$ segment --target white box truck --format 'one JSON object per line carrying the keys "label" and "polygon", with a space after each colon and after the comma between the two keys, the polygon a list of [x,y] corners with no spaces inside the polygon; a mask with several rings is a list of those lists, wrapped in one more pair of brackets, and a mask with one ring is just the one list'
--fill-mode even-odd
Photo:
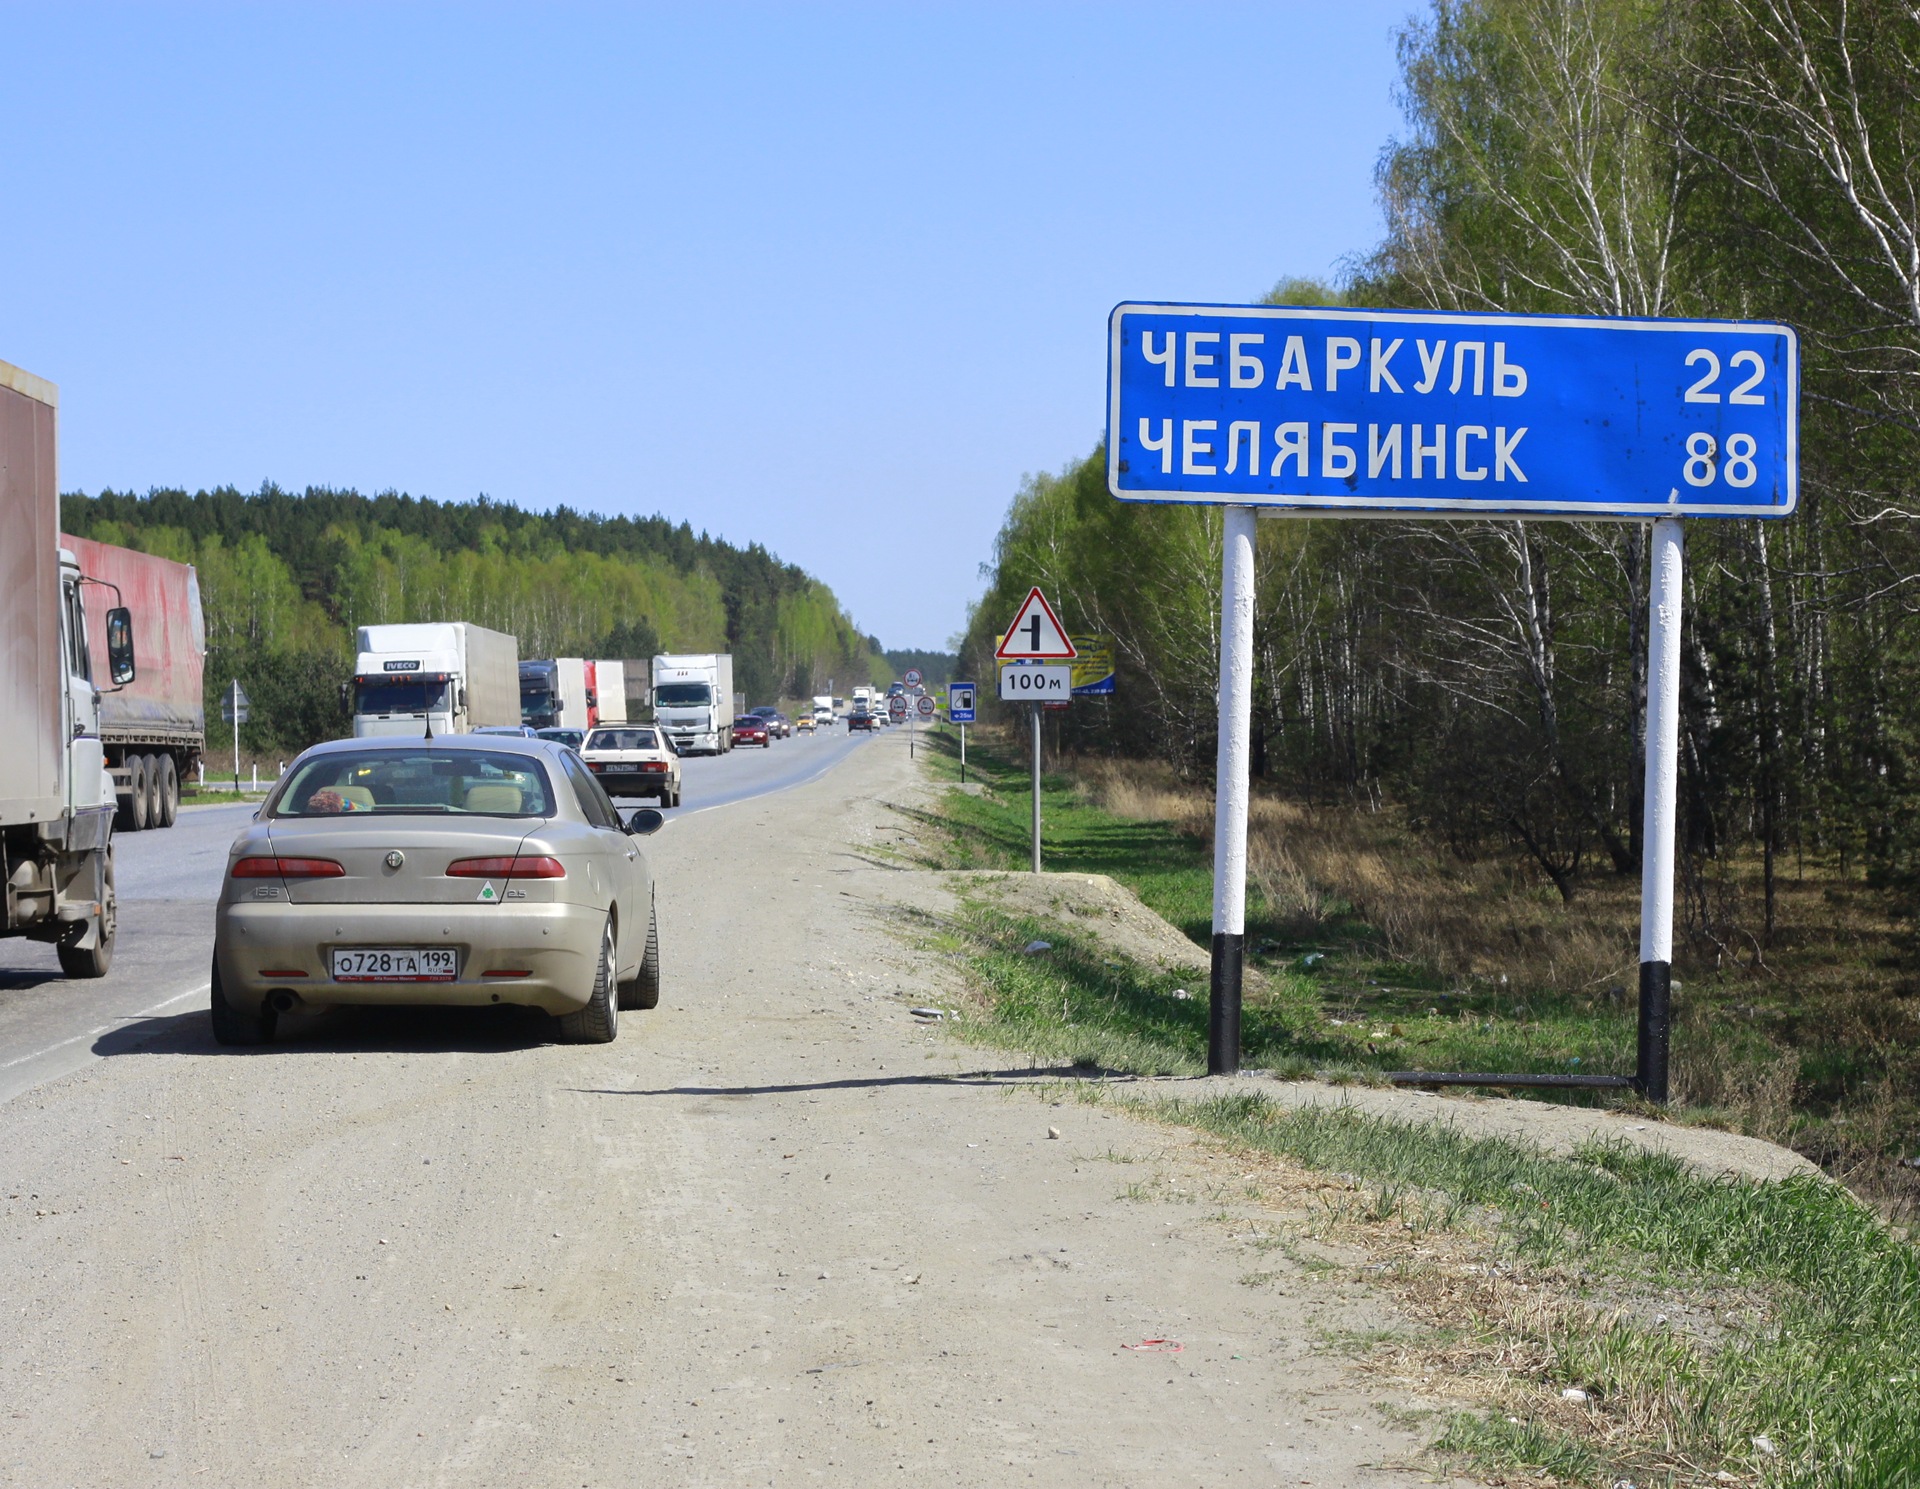
{"label": "white box truck", "polygon": [[652,663],[654,721],[672,740],[680,754],[728,752],[732,748],[733,680],[731,655],[724,654],[679,654],[655,656]]}
{"label": "white box truck", "polygon": [[[111,964],[117,915],[111,839],[117,799],[100,737],[100,693],[124,687],[135,678],[133,622],[113,583],[86,579],[73,552],[58,546],[59,505],[56,455],[57,391],[52,384],[0,362],[0,935],[50,942],[67,977],[104,976]],[[88,643],[86,617],[90,606],[104,607],[106,655],[95,660]]]}
{"label": "white box truck", "polygon": [[517,638],[464,622],[364,626],[358,630],[356,670],[350,686],[354,737],[421,737],[427,734],[465,733],[482,726],[516,726],[521,720]]}
{"label": "white box truck", "polygon": [[625,667],[621,660],[600,659],[587,664],[591,673],[596,701],[596,722],[600,724],[620,724],[628,721]]}
{"label": "white box truck", "polygon": [[812,698],[812,712],[816,725],[830,727],[836,722],[833,696],[829,695],[817,695]]}

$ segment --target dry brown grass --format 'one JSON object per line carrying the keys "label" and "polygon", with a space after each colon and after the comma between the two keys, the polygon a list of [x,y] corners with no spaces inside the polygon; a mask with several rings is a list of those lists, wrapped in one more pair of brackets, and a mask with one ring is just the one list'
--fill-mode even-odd
{"label": "dry brown grass", "polygon": [[[1249,874],[1268,904],[1301,940],[1364,924],[1387,956],[1451,978],[1501,977],[1526,987],[1575,988],[1631,978],[1636,961],[1637,885],[1598,883],[1570,906],[1518,859],[1461,860],[1411,832],[1399,810],[1307,804],[1256,789],[1249,811]],[[1171,821],[1203,841],[1212,839],[1212,791],[1180,780],[1169,768],[1145,761],[1082,760],[1072,766],[1092,801],[1119,816]]]}

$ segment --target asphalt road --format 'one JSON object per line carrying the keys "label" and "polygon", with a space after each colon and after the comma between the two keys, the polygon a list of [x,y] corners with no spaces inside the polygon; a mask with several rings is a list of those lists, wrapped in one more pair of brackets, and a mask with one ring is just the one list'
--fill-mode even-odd
{"label": "asphalt road", "polygon": [[[116,874],[120,905],[114,965],[108,976],[97,981],[70,981],[60,972],[53,947],[29,940],[0,940],[0,1103],[82,1066],[101,1055],[137,1046],[157,1020],[205,1005],[211,951],[213,911],[230,842],[255,809],[249,804],[186,807],[172,829],[123,835],[116,840]],[[683,806],[665,814],[672,820],[789,789],[829,771],[874,737],[842,729],[683,762]]]}

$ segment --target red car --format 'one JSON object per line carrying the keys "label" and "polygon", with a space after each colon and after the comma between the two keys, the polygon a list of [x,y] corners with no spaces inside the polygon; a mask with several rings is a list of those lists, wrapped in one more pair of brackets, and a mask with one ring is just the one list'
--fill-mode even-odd
{"label": "red car", "polygon": [[769,749],[771,744],[768,720],[752,714],[735,718],[732,727],[734,744],[756,744]]}

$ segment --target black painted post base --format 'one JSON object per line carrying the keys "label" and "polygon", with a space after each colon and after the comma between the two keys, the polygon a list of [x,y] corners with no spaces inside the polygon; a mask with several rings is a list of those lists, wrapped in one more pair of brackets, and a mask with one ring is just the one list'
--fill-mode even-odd
{"label": "black painted post base", "polygon": [[1238,933],[1217,933],[1212,936],[1208,1053],[1208,1074],[1213,1075],[1237,1073],[1240,1067],[1240,1045],[1244,936]]}
{"label": "black painted post base", "polygon": [[1640,963],[1637,1052],[1635,1088],[1648,1100],[1664,1104],[1669,1097],[1669,1056],[1671,1013],[1671,964],[1667,961],[1650,961]]}

